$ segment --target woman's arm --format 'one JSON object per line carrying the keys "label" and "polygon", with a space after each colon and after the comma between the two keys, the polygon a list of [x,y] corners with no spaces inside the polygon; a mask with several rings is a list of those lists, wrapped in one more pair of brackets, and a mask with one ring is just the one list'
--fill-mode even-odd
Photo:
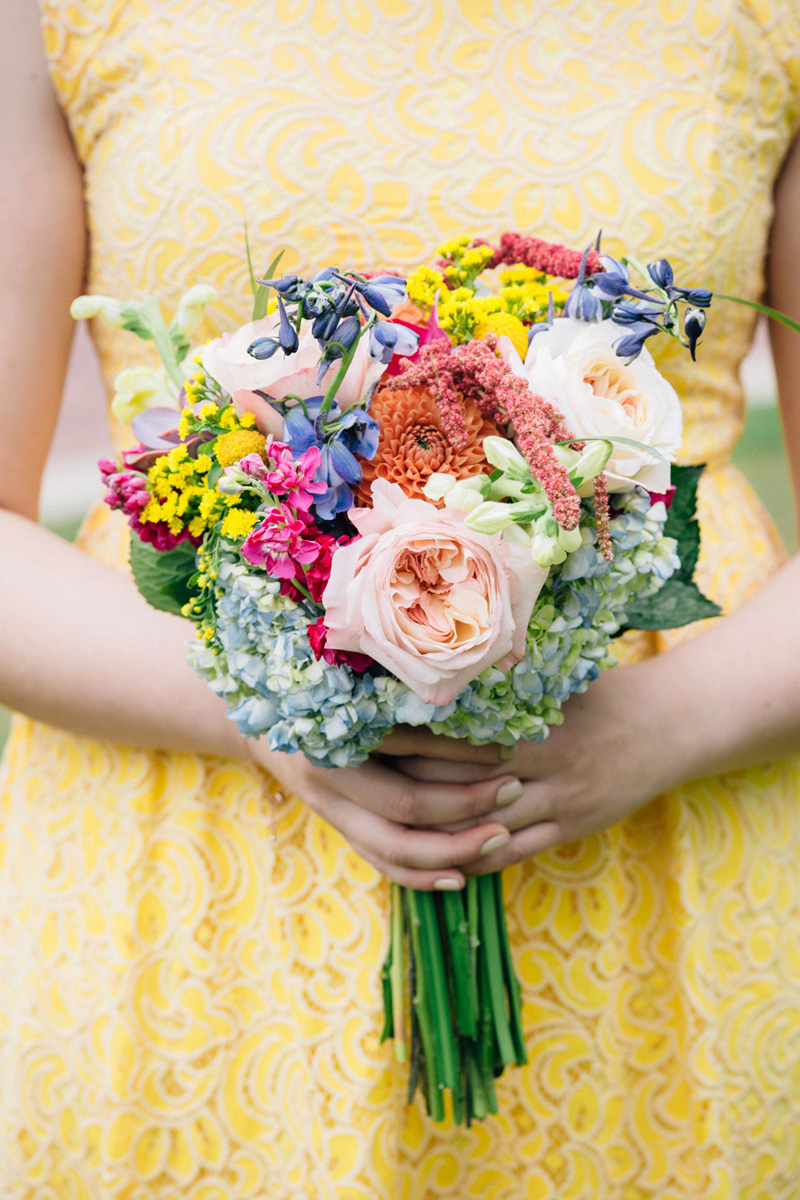
{"label": "woman's arm", "polygon": [[[76,734],[152,748],[245,757],[244,744],[223,705],[186,664],[186,642],[194,633],[187,622],[149,607],[127,577],[87,556],[36,524],[41,475],[56,419],[72,334],[69,303],[82,290],[86,247],[82,175],[44,63],[36,0],[6,0],[0,55],[0,277],[0,702]],[[420,785],[375,762],[358,771],[324,771],[312,768],[302,756],[271,754],[262,738],[250,750],[280,781],[338,828],[364,856],[392,878],[420,887],[460,885],[464,876],[452,864],[474,858],[488,839],[504,832],[496,822],[481,823],[457,835],[408,827],[476,820],[496,807],[497,790],[509,777],[470,784]]]}
{"label": "woman's arm", "polygon": [[[616,668],[602,675],[583,695],[572,697],[564,708],[565,721],[540,745],[522,743],[503,766],[525,781],[522,796],[499,817],[513,834],[508,847],[464,867],[467,874],[491,871],[614,824],[655,796],[692,779],[762,763],[800,751],[800,559],[798,555],[734,614],[710,623],[697,637],[643,663]],[[770,304],[800,320],[800,141],[788,158],[776,191],[776,209],[771,243]],[[776,325],[773,340],[787,446],[798,496],[800,492],[800,336]],[[415,779],[483,779],[495,768],[443,763],[420,756],[406,760],[404,767]],[[436,753],[432,740],[421,752]]]}

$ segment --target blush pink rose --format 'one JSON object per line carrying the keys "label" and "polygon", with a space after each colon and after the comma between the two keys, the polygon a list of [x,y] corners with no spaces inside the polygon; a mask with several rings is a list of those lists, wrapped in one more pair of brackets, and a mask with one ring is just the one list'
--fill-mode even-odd
{"label": "blush pink rose", "polygon": [[[279,401],[292,394],[306,400],[324,393],[336,377],[340,363],[334,361],[318,386],[317,374],[321,351],[318,343],[311,333],[309,322],[301,333],[298,351],[286,356],[280,349],[267,360],[258,360],[247,353],[248,348],[257,338],[277,336],[279,321],[277,315],[272,314],[250,323],[207,344],[202,353],[203,368],[230,395],[239,414],[251,412],[261,433],[281,436],[283,423],[281,415],[256,393],[262,391]],[[363,402],[387,368],[369,356],[369,338],[362,336],[336,398],[340,410]]]}
{"label": "blush pink rose", "polygon": [[500,534],[484,535],[467,528],[458,509],[440,509],[425,501],[407,498],[399,486],[378,478],[372,483],[373,509],[351,509],[347,515],[363,536],[336,551],[323,599],[328,647],[366,654],[386,667],[424,701],[442,706],[455,699],[468,683],[489,666],[509,669],[525,653],[525,637],[532,609],[548,573],[532,560],[529,548],[508,544]]}

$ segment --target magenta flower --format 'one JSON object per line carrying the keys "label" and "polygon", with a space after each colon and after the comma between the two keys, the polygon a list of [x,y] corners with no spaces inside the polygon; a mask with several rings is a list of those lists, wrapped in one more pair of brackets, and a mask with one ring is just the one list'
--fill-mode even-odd
{"label": "magenta flower", "polygon": [[367,655],[354,652],[331,649],[326,646],[327,634],[327,628],[321,616],[315,623],[308,625],[308,635],[312,650],[317,660],[322,659],[330,665],[342,664],[348,666],[357,673],[362,673],[375,661]]}
{"label": "magenta flower", "polygon": [[318,543],[303,536],[308,532],[308,523],[285,502],[267,511],[261,524],[255,528],[245,541],[241,550],[243,557],[253,564],[263,566],[268,574],[276,578],[286,580],[302,579],[304,575],[303,567],[315,561],[319,553]]}
{"label": "magenta flower", "polygon": [[314,477],[320,466],[321,460],[321,452],[317,446],[312,446],[295,460],[290,446],[280,442],[271,442],[267,448],[270,459],[276,464],[273,470],[267,469],[263,479],[271,492],[276,495],[286,494],[294,508],[306,513],[316,497],[327,491],[327,485],[324,480],[315,481]]}

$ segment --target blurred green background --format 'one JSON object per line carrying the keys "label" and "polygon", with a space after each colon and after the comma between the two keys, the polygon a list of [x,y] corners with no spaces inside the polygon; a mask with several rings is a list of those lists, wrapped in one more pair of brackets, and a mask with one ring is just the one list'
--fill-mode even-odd
{"label": "blurred green background", "polygon": [[[734,454],[734,462],[749,479],[772,515],[789,550],[796,551],[797,545],[793,517],[790,487],[777,410],[773,404],[759,404],[749,407],[745,432]],[[61,536],[70,540],[75,536],[80,522],[78,518],[67,522],[51,523],[50,527]],[[0,748],[5,741],[10,716],[5,709],[0,708]]]}

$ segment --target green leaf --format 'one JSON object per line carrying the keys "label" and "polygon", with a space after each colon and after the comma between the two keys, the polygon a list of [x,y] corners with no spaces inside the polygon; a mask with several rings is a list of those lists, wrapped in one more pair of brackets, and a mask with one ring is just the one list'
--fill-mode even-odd
{"label": "green leaf", "polygon": [[196,572],[196,549],[188,542],[182,543],[172,550],[161,552],[148,543],[143,542],[135,534],[130,538],[129,559],[134,580],[138,589],[150,605],[157,609],[181,615],[181,609],[193,596],[188,582]]}
{"label": "green leaf", "polygon": [[211,489],[215,488],[218,481],[222,475],[224,467],[218,462],[214,462],[208,473],[207,480],[208,488]]}
{"label": "green leaf", "polygon": [[721,611],[719,606],[704,596],[693,582],[685,582],[672,576],[654,596],[642,601],[641,606],[633,605],[627,612],[627,623],[623,629],[664,630],[677,628],[701,619],[717,616]]}
{"label": "green leaf", "polygon": [[675,539],[681,563],[680,568],[655,595],[632,605],[627,611],[627,621],[624,629],[656,630],[677,628],[695,621],[719,615],[721,610],[718,605],[704,596],[693,580],[700,547],[700,529],[696,514],[698,484],[704,467],[700,466],[672,466],[671,477],[676,490],[668,512],[664,534]]}
{"label": "green leaf", "polygon": [[757,302],[748,300],[739,297],[718,293],[714,293],[714,300],[728,300],[752,308],[765,315],[785,325],[794,331],[800,333],[800,323],[780,311]]}
{"label": "green leaf", "polygon": [[676,489],[668,511],[664,535],[676,539],[678,552],[681,562],[681,568],[674,578],[691,583],[698,558],[700,543],[700,528],[696,518],[697,492],[700,477],[705,467],[701,466],[673,466],[671,470],[671,480]]}
{"label": "green leaf", "polygon": [[[253,312],[253,321],[257,320],[266,315],[267,311],[269,288],[261,283],[255,296]],[[284,248],[275,257],[269,265],[266,270],[263,277],[268,279],[273,278],[281,260],[285,252]]]}
{"label": "green leaf", "polygon": [[245,217],[244,226],[244,232],[247,261],[251,288],[252,293],[255,299],[258,286],[255,275],[253,266],[248,230],[247,220]]}

